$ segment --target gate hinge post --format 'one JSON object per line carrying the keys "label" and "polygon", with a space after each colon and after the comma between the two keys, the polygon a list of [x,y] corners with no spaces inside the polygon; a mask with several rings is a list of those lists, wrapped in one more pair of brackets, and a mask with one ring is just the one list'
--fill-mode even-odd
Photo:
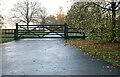
{"label": "gate hinge post", "polygon": [[16,23],[16,28],[14,32],[14,40],[18,40],[18,23]]}

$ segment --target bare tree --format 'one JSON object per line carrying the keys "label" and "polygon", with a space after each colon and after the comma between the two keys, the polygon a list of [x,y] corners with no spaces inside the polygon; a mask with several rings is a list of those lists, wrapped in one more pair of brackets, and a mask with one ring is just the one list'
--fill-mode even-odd
{"label": "bare tree", "polygon": [[[44,26],[46,22],[47,14],[46,8],[43,7],[37,11],[37,23],[43,25],[43,29],[44,31]],[[39,27],[39,29],[40,29],[40,28]]]}
{"label": "bare tree", "polygon": [[49,15],[48,17],[47,15],[46,22],[48,24],[56,24],[56,17],[53,15]]}
{"label": "bare tree", "polygon": [[59,10],[57,14],[56,15],[56,23],[59,24],[64,24],[65,22],[65,15],[63,11],[63,7],[59,7]]}
{"label": "bare tree", "polygon": [[[32,21],[33,22],[37,21],[37,16],[38,12],[41,8],[40,4],[41,5],[40,3],[36,1],[30,1],[32,0],[28,1],[30,0],[24,0],[24,1],[16,3],[14,8],[12,10],[13,12],[12,19],[16,20],[18,23],[22,22],[23,23],[27,23],[25,24],[29,25]],[[28,28],[28,27],[27,25],[27,30]]]}
{"label": "bare tree", "polygon": [[2,15],[0,13],[0,30],[4,24],[3,21],[4,19]]}
{"label": "bare tree", "polygon": [[[4,18],[1,13],[0,16],[0,30],[4,24],[3,22]],[[1,0],[0,1],[0,6],[1,4]]]}
{"label": "bare tree", "polygon": [[42,7],[38,12],[37,16],[39,17],[37,17],[39,21],[38,22],[43,25],[45,24],[46,16],[47,18],[47,13],[46,8]]}

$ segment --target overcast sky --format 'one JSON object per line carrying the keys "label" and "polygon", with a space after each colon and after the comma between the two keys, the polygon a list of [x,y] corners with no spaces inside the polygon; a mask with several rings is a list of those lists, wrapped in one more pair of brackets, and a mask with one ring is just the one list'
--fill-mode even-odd
{"label": "overcast sky", "polygon": [[[67,13],[67,11],[69,8],[70,7],[71,3],[69,2],[70,0],[38,0],[41,3],[41,6],[45,7],[47,9],[48,14],[53,15],[53,14],[56,14],[58,10],[59,11],[59,7],[63,7],[63,11],[66,13]],[[16,4],[16,2],[18,2],[19,0],[1,0],[2,1],[1,6],[0,6],[1,12],[3,16],[6,17],[6,18],[10,16],[10,13],[11,11],[10,11],[14,7],[14,4]],[[8,20],[5,20],[6,25],[10,25],[10,22]],[[13,22],[12,24],[14,24]],[[21,0],[20,0],[21,1]]]}
{"label": "overcast sky", "polygon": [[[43,7],[47,8],[48,13],[50,14],[54,14],[58,11],[60,6],[62,6],[65,13],[66,11],[67,13],[68,8],[70,5],[70,4],[69,0],[38,0],[41,4]],[[2,7],[1,5],[2,11],[1,12],[5,14],[8,14],[9,13],[11,8],[13,8],[15,3],[19,1],[20,0],[2,0]]]}

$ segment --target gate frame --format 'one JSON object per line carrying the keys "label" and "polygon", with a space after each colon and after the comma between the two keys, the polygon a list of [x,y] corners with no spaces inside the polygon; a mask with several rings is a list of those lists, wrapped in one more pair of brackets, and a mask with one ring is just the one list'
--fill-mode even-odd
{"label": "gate frame", "polygon": [[[65,26],[63,27],[64,29],[63,30],[64,35],[63,38],[67,39],[68,38],[68,26],[67,23],[64,23],[64,25],[58,25],[58,26]],[[18,23],[16,23],[16,29],[14,34],[14,40],[18,40],[19,39],[18,34],[19,32],[18,32],[18,26],[20,26],[20,25],[18,25]],[[37,27],[36,27],[31,30],[36,29],[39,25],[38,26],[36,25],[35,26],[37,26]],[[49,25],[44,25],[44,26],[49,26]],[[29,32],[29,30],[25,30],[28,31],[27,33]],[[57,32],[55,32],[57,36]],[[53,26],[55,26],[54,24]],[[42,38],[44,38],[44,36]],[[55,38],[57,38],[56,36]],[[27,26],[27,25],[24,25]],[[49,32],[52,33],[52,32]],[[21,25],[21,26],[23,26]],[[28,25],[29,26],[29,25]],[[31,32],[31,31],[30,31]],[[49,34],[48,35],[49,35]],[[38,38],[39,38],[39,37]],[[48,37],[49,38],[49,37]]]}

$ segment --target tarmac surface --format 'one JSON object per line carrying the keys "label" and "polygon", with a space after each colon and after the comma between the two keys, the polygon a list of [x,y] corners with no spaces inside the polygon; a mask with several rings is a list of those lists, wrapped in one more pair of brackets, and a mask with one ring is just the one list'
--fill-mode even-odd
{"label": "tarmac surface", "polygon": [[120,70],[119,72],[118,69],[114,68],[105,62],[95,58],[95,57],[90,56],[83,52],[79,49],[73,47],[67,44],[67,45],[65,44],[64,39],[60,38],[54,39],[45,38],[43,39],[24,39],[16,41],[8,42],[9,43],[4,43],[2,47],[2,74],[5,75],[116,75],[120,74]]}

